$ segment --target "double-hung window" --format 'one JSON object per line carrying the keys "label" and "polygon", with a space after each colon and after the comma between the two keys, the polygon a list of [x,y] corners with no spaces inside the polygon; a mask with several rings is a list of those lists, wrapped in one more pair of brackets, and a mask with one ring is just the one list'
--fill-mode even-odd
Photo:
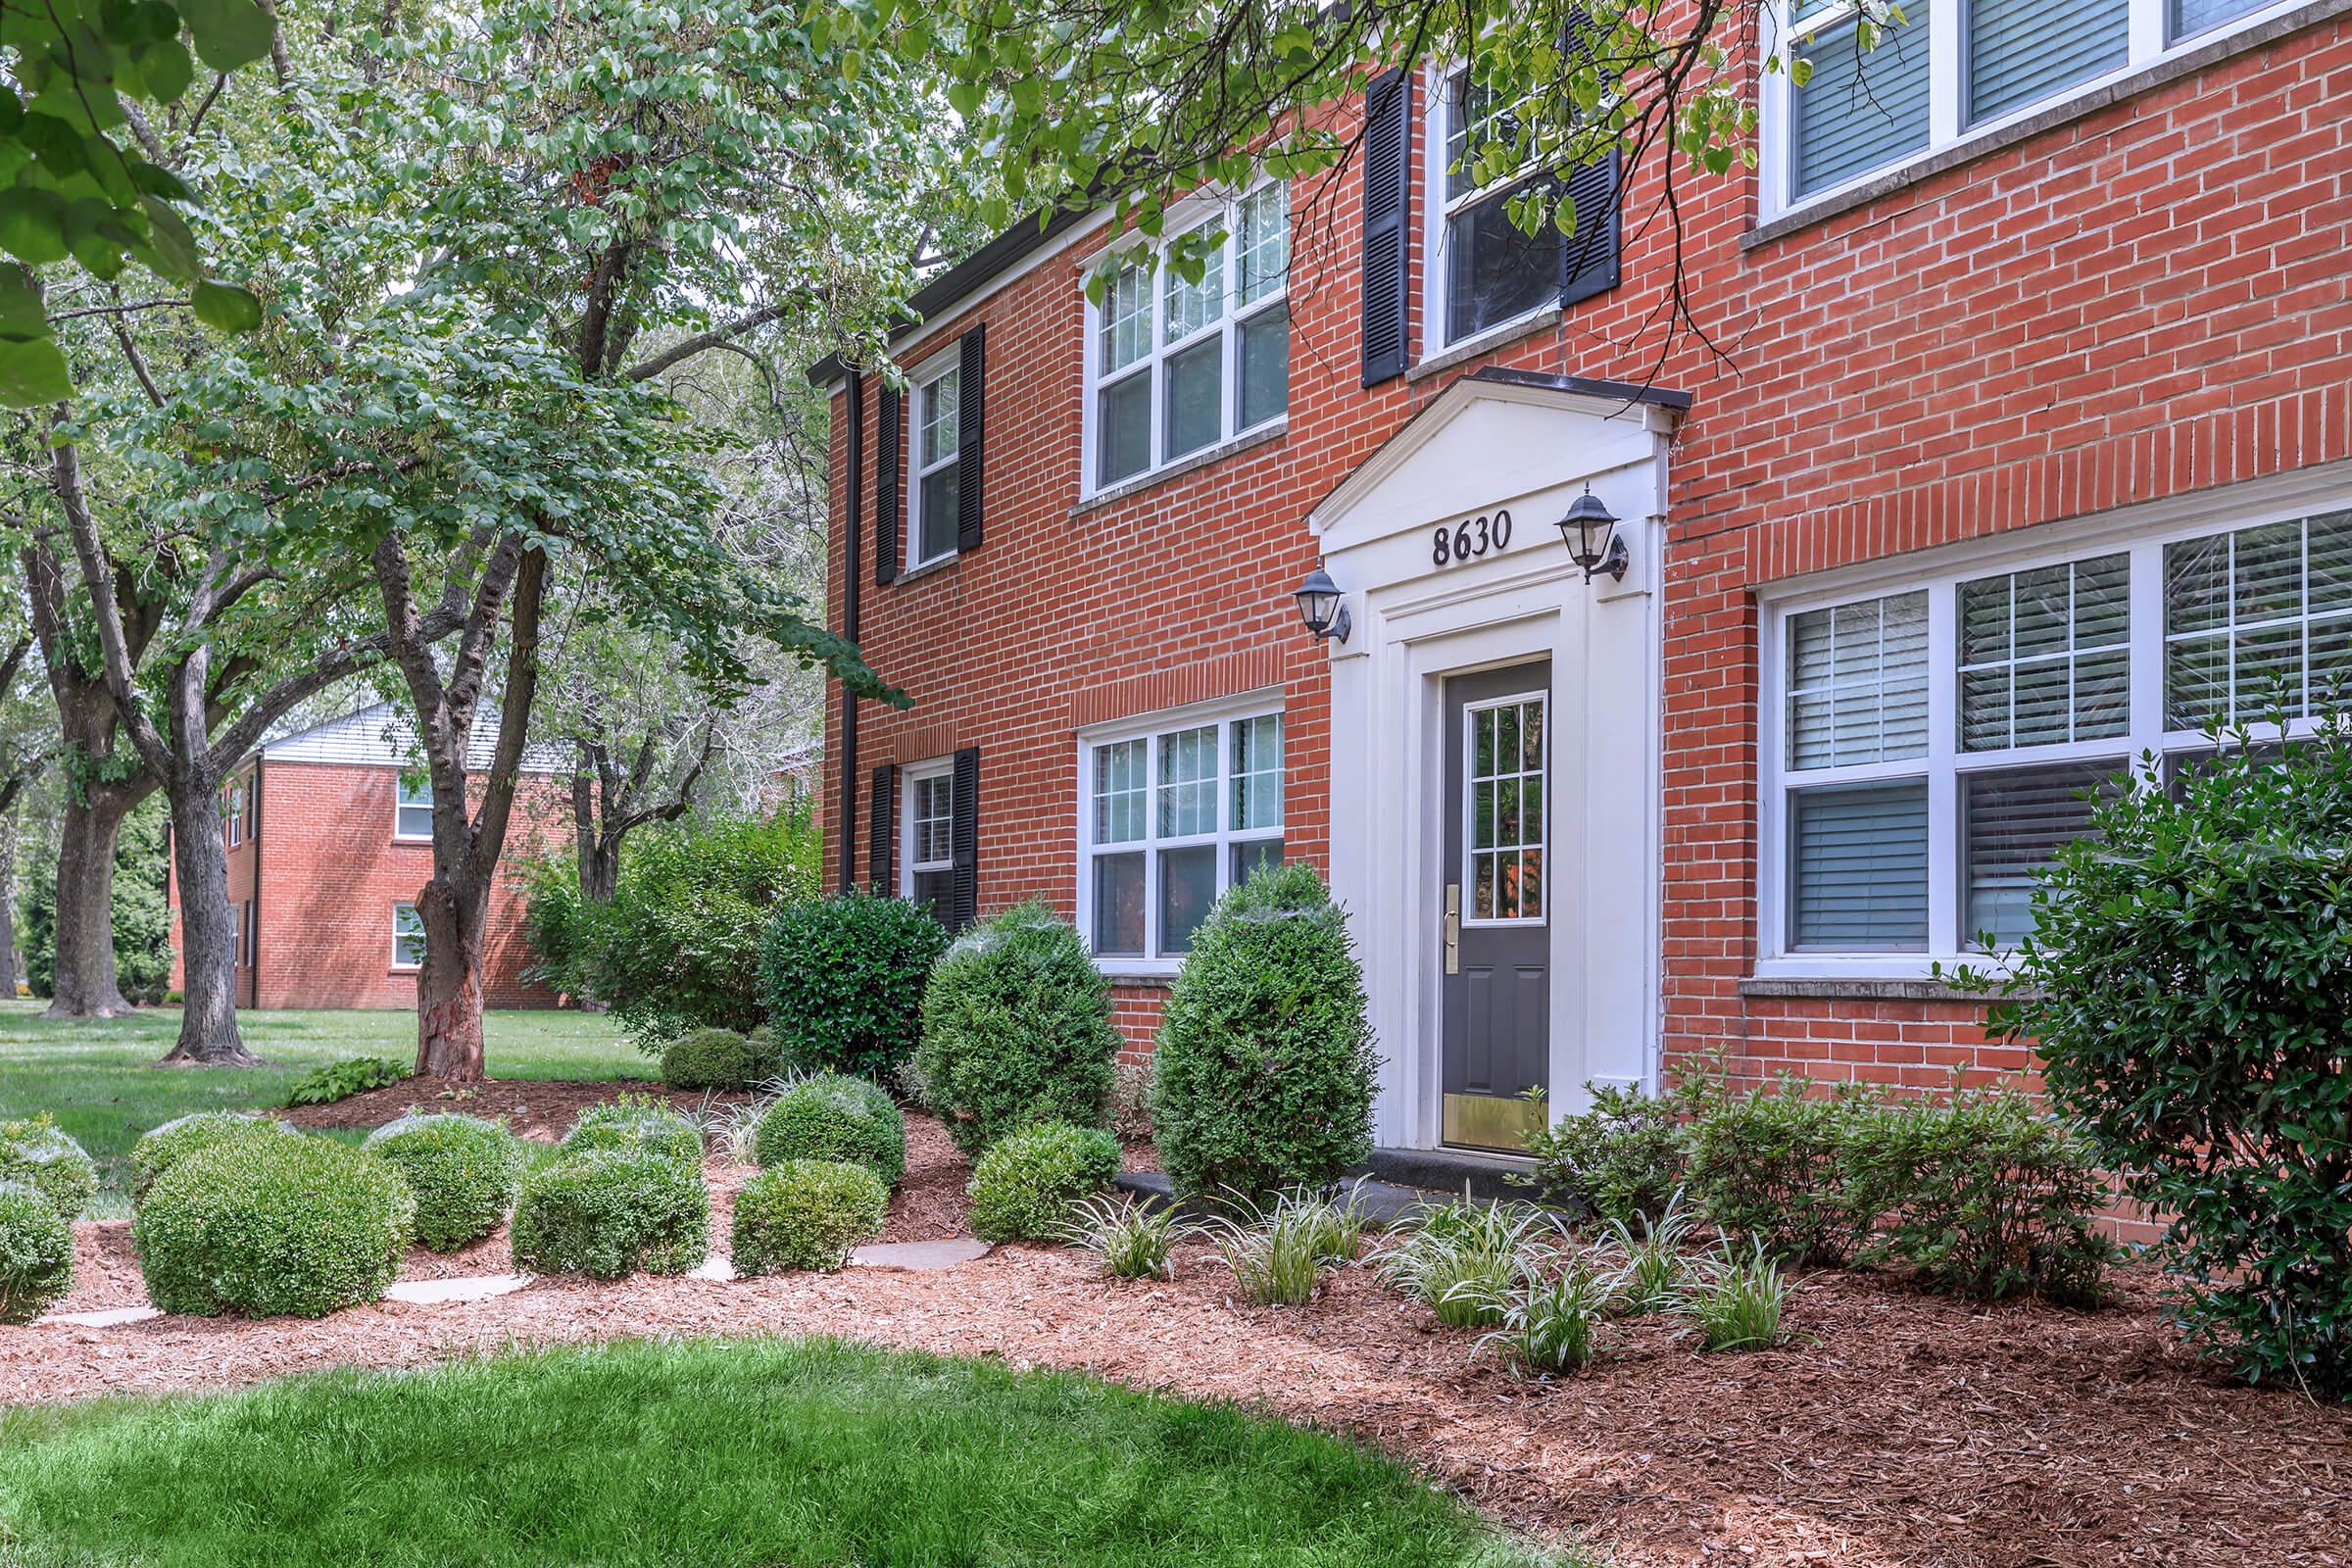
{"label": "double-hung window", "polygon": [[413,904],[400,902],[393,906],[392,967],[396,969],[415,969],[422,964],[425,949],[425,934],[420,915]]}
{"label": "double-hung window", "polygon": [[1788,601],[1768,617],[1766,867],[1761,905],[1766,972],[1918,973],[1931,958],[2012,947],[2031,931],[2034,879],[2062,845],[2087,831],[2097,798],[2120,787],[2138,757],[2155,754],[2177,768],[2211,751],[2205,728],[2304,714],[2352,674],[2352,511],[2132,537],[2035,558],[2013,546],[1998,561],[1906,582],[1890,591]]}
{"label": "double-hung window", "polygon": [[252,836],[253,777],[247,775],[230,782],[224,790],[222,808],[226,825],[226,845],[233,849]]}
{"label": "double-hung window", "polygon": [[2291,0],[1904,0],[1898,13],[1846,0],[1781,0],[1778,46],[1791,69],[1764,76],[1766,216],[1826,194],[1914,156],[1956,144],[2267,14],[2291,8]]}
{"label": "double-hung window", "polygon": [[256,929],[254,913],[254,903],[249,900],[241,904],[237,929],[241,937],[237,962],[249,969],[256,964],[258,953],[258,934]]}
{"label": "double-hung window", "polygon": [[1227,204],[1186,232],[1218,234],[1199,279],[1187,279],[1174,267],[1130,256],[1109,274],[1101,301],[1088,311],[1090,488],[1100,489],[1121,483],[1274,422],[1287,413],[1290,323],[1287,295],[1290,239],[1287,186],[1271,181]]}
{"label": "double-hung window", "polygon": [[1283,845],[1283,719],[1280,711],[1262,709],[1161,721],[1087,741],[1081,752],[1082,848],[1079,898],[1083,922],[1098,957],[1152,965],[1180,959],[1218,895],[1260,866],[1281,861]]}
{"label": "double-hung window", "polygon": [[911,485],[906,547],[907,570],[915,569],[954,555],[957,549],[961,382],[960,356],[951,351],[917,375],[913,388]]}
{"label": "double-hung window", "polygon": [[[1530,235],[1511,217],[1512,199],[1526,192],[1556,196],[1556,182],[1546,173],[1498,183],[1480,180],[1481,150],[1490,143],[1514,144],[1520,130],[1509,109],[1486,87],[1473,82],[1467,68],[1457,68],[1448,74],[1437,98],[1431,145],[1441,161],[1432,180],[1444,194],[1436,239],[1439,263],[1433,270],[1432,321],[1442,323],[1444,343],[1455,343],[1558,301],[1567,240],[1548,220]],[[1582,220],[1596,215],[1582,214],[1577,243],[1590,240]]]}
{"label": "double-hung window", "polygon": [[413,779],[404,772],[398,784],[395,830],[395,838],[411,840],[430,840],[433,829],[433,793],[429,779]]}
{"label": "double-hung window", "polygon": [[907,768],[903,773],[905,797],[903,814],[906,825],[901,894],[906,898],[928,905],[944,917],[951,905],[953,862],[952,827],[954,803],[952,762],[946,760]]}

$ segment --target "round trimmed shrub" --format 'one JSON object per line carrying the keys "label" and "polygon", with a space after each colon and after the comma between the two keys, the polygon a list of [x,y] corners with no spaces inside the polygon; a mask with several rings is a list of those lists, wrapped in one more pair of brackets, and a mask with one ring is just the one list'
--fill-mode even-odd
{"label": "round trimmed shrub", "polygon": [[522,1152],[505,1128],[477,1117],[456,1113],[412,1113],[373,1130],[361,1146],[398,1168],[416,1200],[416,1238],[433,1250],[450,1251],[492,1231],[505,1220],[518,1197],[523,1164]]}
{"label": "round trimmed shrub", "polygon": [[945,932],[927,908],[907,901],[855,893],[784,906],[770,923],[762,953],[761,985],[770,1023],[788,1065],[808,1070],[830,1070],[880,1081],[899,1070],[913,1051],[920,1031],[925,985],[948,941]]}
{"label": "round trimmed shrub", "polygon": [[1152,1105],[1155,1147],[1178,1193],[1216,1201],[1259,1197],[1295,1186],[1324,1186],[1368,1156],[1376,1066],[1362,977],[1344,913],[1312,867],[1295,863],[1263,868],[1218,899],[1171,989],[1157,1039]]}
{"label": "round trimmed shrub", "polygon": [[1109,990],[1076,931],[1039,903],[1010,907],[961,935],[936,966],[924,1000],[922,1039],[916,1061],[927,1100],[960,1149],[972,1154],[1018,1127],[1048,1119],[1102,1126],[1121,1036],[1110,1021]]}
{"label": "round trimmed shrub", "polygon": [[699,1163],[688,1164],[651,1143],[626,1143],[566,1152],[524,1178],[511,1232],[512,1254],[517,1267],[612,1279],[637,1271],[670,1275],[696,1268],[707,1255],[709,1201]]}
{"label": "round trimmed shrub", "polygon": [[154,1183],[176,1162],[202,1150],[257,1136],[296,1136],[294,1129],[271,1117],[244,1111],[209,1111],[193,1113],[160,1125],[141,1137],[132,1151],[133,1201],[141,1201]]}
{"label": "round trimmed shrub", "polygon": [[219,1143],[177,1160],[150,1187],[131,1227],[151,1301],[162,1310],[209,1316],[236,1308],[258,1315],[318,1316],[340,1307],[378,1299],[394,1278],[413,1232],[416,1203],[397,1169],[371,1152],[322,1138],[247,1136]]}
{"label": "round trimmed shrub", "polygon": [[979,1157],[968,1187],[974,1235],[987,1242],[1058,1239],[1071,1204],[1109,1184],[1120,1168],[1120,1148],[1109,1132],[1050,1120],[1020,1128],[995,1143]]}
{"label": "round trimmed shrub", "polygon": [[642,1146],[670,1160],[690,1166],[698,1175],[706,1152],[702,1135],[694,1123],[663,1102],[643,1095],[626,1095],[583,1109],[558,1147],[572,1153]]}
{"label": "round trimmed shrub", "polygon": [[0,1323],[19,1324],[28,1322],[65,1296],[72,1284],[74,1268],[74,1239],[71,1224],[45,1194],[21,1181],[0,1179]]}
{"label": "round trimmed shrub", "polygon": [[97,1193],[99,1182],[95,1163],[76,1141],[57,1127],[49,1112],[35,1117],[0,1122],[0,1181],[15,1181],[35,1189],[69,1222],[81,1215]]}
{"label": "round trimmed shrub", "polygon": [[881,1229],[887,1209],[889,1192],[875,1172],[863,1164],[816,1159],[786,1159],[755,1176],[736,1196],[732,1232],[732,1262],[745,1275],[790,1270],[832,1270],[846,1265],[852,1247]]}
{"label": "round trimmed shrub", "polygon": [[669,1046],[662,1054],[661,1071],[662,1083],[674,1089],[694,1091],[743,1091],[778,1075],[782,1065],[781,1054],[766,1037],[742,1035],[728,1029],[712,1027],[695,1030]]}
{"label": "round trimmed shrub", "polygon": [[754,1135],[753,1148],[756,1162],[765,1168],[789,1159],[847,1161],[870,1167],[888,1187],[895,1187],[906,1171],[906,1139],[903,1113],[885,1091],[868,1081],[832,1073],[819,1073],[797,1081],[778,1094],[763,1113]]}

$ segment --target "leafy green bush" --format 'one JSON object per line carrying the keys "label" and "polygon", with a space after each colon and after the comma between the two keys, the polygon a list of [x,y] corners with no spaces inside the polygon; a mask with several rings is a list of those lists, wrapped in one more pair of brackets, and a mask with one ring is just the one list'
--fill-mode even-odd
{"label": "leafy green bush", "polygon": [[1218,899],[1173,986],[1158,1034],[1152,1101],[1155,1146],[1178,1192],[1213,1200],[1329,1183],[1367,1156],[1376,1065],[1362,978],[1344,915],[1312,867],[1295,863],[1261,869]]}
{"label": "leafy green bush", "polygon": [[731,1092],[751,1089],[779,1074],[782,1065],[780,1054],[768,1039],[749,1037],[724,1028],[707,1027],[690,1032],[662,1052],[661,1069],[662,1082],[673,1089]]}
{"label": "leafy green bush", "polygon": [[895,1187],[906,1171],[906,1137],[903,1113],[886,1093],[867,1080],[822,1072],[796,1081],[780,1092],[765,1108],[753,1137],[754,1157],[764,1168],[789,1160],[844,1161],[860,1164],[874,1171],[887,1187]]}
{"label": "leafy green bush", "polygon": [[881,1080],[902,1069],[914,1050],[921,1030],[924,992],[933,967],[948,945],[946,933],[927,909],[910,902],[856,892],[779,908],[767,932],[762,960],[762,992],[771,1025],[790,1065]]}
{"label": "leafy green bush", "polygon": [[927,1100],[960,1149],[973,1154],[1021,1126],[1051,1119],[1091,1127],[1102,1125],[1120,1035],[1110,1021],[1109,989],[1075,930],[1034,902],[1003,911],[960,935],[934,968],[923,1002],[923,1030],[916,1060]]}
{"label": "leafy green bush", "polygon": [[1887,1100],[1858,1116],[1847,1133],[1845,1162],[1856,1212],[1878,1218],[1856,1260],[1909,1268],[1936,1289],[1988,1300],[2027,1291],[2061,1302],[2089,1303],[2100,1298],[2114,1247],[2096,1228],[2096,1214],[2110,1195],[2081,1131],[2053,1117],[2015,1088],[1960,1091],[1947,1100]]}
{"label": "leafy green bush", "polygon": [[683,1273],[701,1264],[708,1252],[709,1198],[698,1163],[688,1164],[654,1142],[623,1141],[597,1147],[576,1147],[524,1177],[509,1237],[517,1267],[612,1279],[637,1271],[659,1274]]}
{"label": "leafy green bush", "polygon": [[689,1167],[699,1175],[705,1152],[701,1129],[663,1102],[642,1094],[625,1094],[583,1109],[558,1146],[568,1153],[642,1146],[666,1158]]}
{"label": "leafy green bush", "polygon": [[737,1195],[732,1227],[732,1261],[739,1272],[747,1275],[785,1270],[832,1270],[844,1266],[857,1243],[882,1229],[889,1197],[882,1180],[865,1164],[816,1159],[784,1159],[752,1179]]}
{"label": "leafy green bush", "polygon": [[1120,1150],[1109,1133],[1059,1121],[1045,1121],[1018,1128],[995,1142],[977,1160],[969,1186],[973,1233],[984,1241],[1057,1240],[1064,1234],[1073,1203],[1104,1188],[1120,1170]]}
{"label": "leafy green bush", "polygon": [[490,1232],[503,1223],[518,1196],[523,1164],[522,1150],[503,1127],[477,1117],[455,1113],[413,1113],[374,1129],[361,1146],[398,1168],[416,1200],[416,1238],[433,1250],[452,1250]]}
{"label": "leafy green bush", "polygon": [[2033,893],[2034,933],[2011,958],[2018,992],[1989,1020],[1996,1031],[2037,1044],[2051,1100],[2083,1127],[2098,1160],[2133,1198],[2171,1218],[2160,1251],[2183,1298],[2179,1314],[2191,1340],[2230,1358],[2239,1374],[2352,1398],[2352,1075],[2345,1071],[2344,1031],[2352,1001],[2352,710],[2332,699],[2318,706],[2316,734],[2289,747],[2257,746],[2248,732],[2217,737],[2219,755],[2101,801],[2091,816],[2092,835],[2063,848]]}
{"label": "leafy green bush", "polygon": [[1787,1075],[1713,1104],[1689,1128],[1688,1192],[1709,1223],[1726,1234],[1756,1238],[1774,1255],[1809,1265],[1844,1262],[1876,1214],[1851,1188],[1844,1140],[1876,1098],[1855,1086],[1841,1085],[1825,1095],[1810,1094],[1807,1080]]}
{"label": "leafy green bush", "polygon": [[525,980],[542,984],[563,995],[583,999],[591,995],[585,971],[590,940],[591,909],[581,897],[576,858],[570,854],[547,854],[518,860],[514,875],[522,892],[525,906],[524,936],[534,961],[522,972]]}
{"label": "leafy green bush", "polygon": [[273,1118],[252,1112],[205,1110],[163,1123],[140,1138],[132,1150],[133,1199],[140,1201],[158,1179],[175,1163],[193,1153],[218,1145],[257,1137],[296,1136],[291,1128]]}
{"label": "leafy green bush", "polygon": [[0,1324],[23,1324],[38,1316],[70,1291],[74,1270],[74,1239],[72,1226],[47,1196],[24,1182],[0,1178]]}
{"label": "leafy green bush", "polygon": [[56,1126],[52,1116],[45,1112],[33,1117],[0,1122],[0,1180],[24,1184],[40,1193],[67,1222],[79,1217],[96,1194],[99,1184],[95,1163],[78,1143]]}
{"label": "leafy green bush", "polygon": [[1518,1185],[1537,1189],[1544,1202],[1583,1209],[1605,1222],[1633,1223],[1638,1216],[1661,1214],[1683,1184],[1687,1160],[1682,1116],[1691,1103],[1689,1095],[1649,1096],[1637,1087],[1587,1084],[1592,1105],[1526,1136],[1525,1146],[1536,1166],[1531,1176],[1511,1178]]}
{"label": "leafy green bush", "polygon": [[381,1056],[360,1056],[318,1066],[294,1083],[284,1103],[289,1106],[330,1103],[369,1090],[401,1084],[413,1076],[412,1063]]}
{"label": "leafy green bush", "polygon": [[373,1153],[323,1138],[245,1136],[215,1144],[176,1160],[156,1179],[140,1203],[131,1228],[152,1302],[166,1311],[212,1315],[233,1308],[262,1315],[318,1316],[343,1306],[378,1299],[394,1278],[415,1227],[416,1202],[399,1171]]}

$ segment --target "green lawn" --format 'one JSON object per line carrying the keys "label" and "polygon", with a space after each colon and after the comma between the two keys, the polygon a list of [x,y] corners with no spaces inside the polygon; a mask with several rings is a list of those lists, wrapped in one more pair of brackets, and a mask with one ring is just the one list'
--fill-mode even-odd
{"label": "green lawn", "polygon": [[824,1341],[693,1341],[526,1353],[405,1374],[335,1372],[205,1398],[121,1399],[0,1415],[0,1560],[34,1568],[89,1563],[175,1568],[349,1563],[376,1568],[560,1564],[840,1568],[1035,1564],[1182,1568],[1526,1565],[1548,1561],[1505,1541],[1400,1466],[1347,1441],[1221,1408],[1152,1397],[1068,1374],[1013,1372],[997,1363],[890,1353]]}
{"label": "green lawn", "polygon": [[[414,1057],[416,1015],[407,1011],[244,1011],[239,1020],[248,1048],[271,1063],[259,1069],[190,1069],[154,1067],[177,1034],[178,1014],[174,1008],[144,1009],[124,1020],[44,1021],[38,1001],[0,1000],[0,1120],[50,1110],[100,1163],[103,1187],[94,1214],[127,1214],[126,1170],[129,1148],[151,1127],[195,1110],[279,1106],[293,1081],[321,1063],[357,1055]],[[495,1011],[486,1020],[488,1070],[493,1078],[600,1079],[653,1076],[653,1066],[605,1016],[570,1011]]]}

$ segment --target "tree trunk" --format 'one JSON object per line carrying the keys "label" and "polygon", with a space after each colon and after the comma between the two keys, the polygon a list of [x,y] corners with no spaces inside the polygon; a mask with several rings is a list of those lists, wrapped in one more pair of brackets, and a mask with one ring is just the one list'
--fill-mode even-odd
{"label": "tree trunk", "polygon": [[236,931],[227,886],[226,851],[219,804],[221,780],[201,769],[178,770],[171,789],[173,857],[180,897],[184,1005],[178,1040],[160,1064],[194,1066],[256,1066],[261,1062],[243,1048],[235,1006]]}
{"label": "tree trunk", "polygon": [[583,902],[595,905],[610,905],[615,895],[620,861],[621,836],[616,833],[583,835],[579,860],[579,885]]}
{"label": "tree trunk", "polygon": [[19,836],[19,820],[13,808],[4,815],[0,815],[0,998],[15,998],[20,974],[15,929],[17,865]]}
{"label": "tree trunk", "polygon": [[424,934],[425,954],[417,977],[418,1049],[416,1071],[465,1082],[480,1081],[484,1073],[482,959],[489,886],[487,880],[475,885],[437,876],[422,889],[416,904]]}
{"label": "tree trunk", "polygon": [[69,799],[63,814],[57,871],[54,997],[44,1015],[49,1018],[122,1017],[133,1010],[118,984],[112,919],[112,892],[119,833],[124,817],[145,792],[91,784],[80,802]]}

